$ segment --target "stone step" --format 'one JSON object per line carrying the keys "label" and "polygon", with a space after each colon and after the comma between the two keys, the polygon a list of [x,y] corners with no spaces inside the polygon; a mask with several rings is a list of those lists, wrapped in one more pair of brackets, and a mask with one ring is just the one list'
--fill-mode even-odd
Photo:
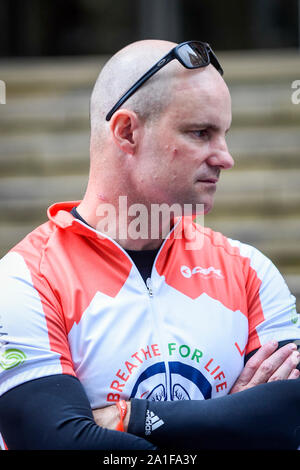
{"label": "stone step", "polygon": [[[61,90],[79,87],[88,87],[93,83],[102,67],[109,56],[99,56],[53,57],[32,57],[15,59],[7,58],[1,58],[1,79],[8,83],[7,93],[21,93],[30,91],[37,94],[42,90]],[[300,55],[298,49],[287,49],[283,50],[239,51],[217,52],[225,72],[224,77],[230,85],[244,83],[280,83],[299,78]]]}
{"label": "stone step", "polygon": [[[1,107],[0,120],[0,131],[1,135],[8,133],[12,134],[21,130],[31,131],[35,133],[45,129],[54,130],[58,132],[75,128],[88,129],[89,125],[89,102],[92,84],[89,89],[81,88],[66,90],[57,90],[55,95],[52,91],[35,96],[30,93],[23,97],[17,96],[8,97],[5,107]],[[236,127],[252,125],[261,126],[296,124],[300,124],[300,105],[293,104],[291,100],[292,92],[291,83],[279,84],[270,84],[263,85],[234,85],[230,87],[232,98],[234,125]]]}
{"label": "stone step", "polygon": [[51,203],[52,200],[62,199],[63,200],[67,199],[70,200],[82,197],[87,183],[87,179],[88,175],[74,175],[70,176],[64,175],[65,176],[45,177],[20,177],[2,178],[0,186],[0,203],[1,209],[5,210],[5,207],[22,204],[28,204],[28,207],[43,204],[47,201]]}
{"label": "stone step", "polygon": [[296,88],[292,88],[292,84],[297,78],[296,74],[291,82],[287,80],[281,83],[273,83],[271,76],[269,82],[263,83],[255,83],[251,84],[237,83],[229,85],[229,89],[232,97],[232,107],[237,112],[251,111],[252,112],[258,112],[277,110],[281,108],[295,109],[295,112],[300,113],[299,106],[295,105],[292,100],[292,96]]}
{"label": "stone step", "polygon": [[232,146],[229,146],[230,152],[234,159],[235,163],[234,171],[239,170],[247,171],[250,170],[266,170],[273,171],[271,170],[291,169],[300,170],[300,150],[297,148],[291,148],[283,150],[279,148],[273,148],[248,149],[248,147],[236,149]]}
{"label": "stone step", "polygon": [[222,173],[218,185],[218,191],[228,195],[234,194],[236,195],[242,193],[247,195],[258,195],[260,199],[266,196],[271,195],[277,198],[283,198],[290,195],[300,196],[299,185],[299,172],[292,168],[293,169],[267,170],[263,170],[257,169],[246,171],[235,169]]}
{"label": "stone step", "polygon": [[7,100],[6,105],[0,108],[0,135],[9,135],[12,139],[15,134],[27,132],[33,135],[42,132],[53,132],[60,133],[65,131],[78,129],[87,131],[89,127],[89,94],[84,90],[79,89],[62,92],[57,91],[56,96],[51,93],[46,93],[41,96],[36,96],[29,94],[24,97],[13,97]]}
{"label": "stone step", "polygon": [[280,170],[250,170],[246,171],[234,169],[229,172],[223,173],[220,180],[216,197],[215,209],[220,215],[223,211],[226,215],[232,211],[238,211],[238,215],[254,213],[256,216],[269,214],[276,215],[287,215],[292,213],[299,214],[299,199],[300,195],[299,186],[299,170],[292,169]]}
{"label": "stone step", "polygon": [[250,85],[238,84],[229,87],[232,99],[232,105],[233,123],[234,127],[251,126],[285,126],[299,124],[300,120],[300,103],[296,104],[292,100],[295,90],[291,88],[292,82],[286,82],[282,84],[270,83],[264,84],[254,84]]}
{"label": "stone step", "polygon": [[7,102],[14,96],[25,96],[30,93],[36,96],[43,96],[46,92],[51,93],[55,96],[59,92],[69,91],[73,89],[84,88],[89,90],[95,81],[101,69],[108,58],[107,56],[84,56],[80,57],[33,57],[12,59],[1,58],[1,80],[6,82]]}
{"label": "stone step", "polygon": [[266,216],[270,215],[283,217],[292,214],[300,215],[299,210],[299,199],[300,195],[299,186],[299,170],[292,169],[280,170],[259,170],[255,169],[246,171],[234,169],[229,172],[224,173],[221,177],[218,187],[218,191],[216,197],[215,207],[213,213],[217,215],[226,215],[234,213],[239,216],[244,215]]}
{"label": "stone step", "polygon": [[4,176],[9,175],[15,176],[20,175],[26,176],[41,175],[49,175],[57,173],[80,173],[88,171],[89,163],[89,134],[86,130],[82,131],[78,130],[73,132],[56,133],[54,132],[46,132],[33,134],[27,133],[21,133],[14,136],[1,136],[0,159],[0,175]]}
{"label": "stone step", "polygon": [[287,83],[299,78],[300,62],[299,49],[271,50],[266,50],[232,51],[218,53],[218,57],[224,69],[224,78],[230,85],[238,83],[250,84],[279,83]]}
{"label": "stone step", "polygon": [[294,241],[299,243],[299,251],[300,249],[300,215],[297,217],[275,218],[269,217],[262,218],[252,217],[246,217],[242,218],[238,217],[228,217],[224,218],[220,217],[214,217],[209,214],[204,217],[204,225],[212,228],[213,230],[218,231],[231,238],[237,239],[245,243],[252,244],[267,244],[267,243],[271,244],[279,239],[284,244]]}
{"label": "stone step", "polygon": [[298,151],[300,157],[300,137],[299,126],[292,125],[276,127],[272,126],[268,127],[254,126],[250,126],[246,128],[237,128],[233,126],[228,134],[227,141],[230,150],[237,156],[246,152],[254,153],[280,151],[284,155],[286,151]]}

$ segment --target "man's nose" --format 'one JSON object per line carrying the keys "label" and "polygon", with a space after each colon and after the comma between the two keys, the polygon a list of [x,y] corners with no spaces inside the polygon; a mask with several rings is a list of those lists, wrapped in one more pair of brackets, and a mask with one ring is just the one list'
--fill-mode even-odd
{"label": "man's nose", "polygon": [[211,155],[208,159],[208,164],[212,166],[217,166],[223,169],[229,169],[233,167],[234,165],[234,160],[230,153],[226,142],[224,140],[223,142],[216,146],[212,149]]}

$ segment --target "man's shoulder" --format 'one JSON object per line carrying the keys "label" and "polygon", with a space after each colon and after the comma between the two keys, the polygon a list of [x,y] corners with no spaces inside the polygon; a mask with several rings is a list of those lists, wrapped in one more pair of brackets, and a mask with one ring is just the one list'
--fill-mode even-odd
{"label": "man's shoulder", "polygon": [[221,254],[237,257],[243,260],[247,260],[254,265],[260,263],[270,262],[270,261],[265,254],[261,252],[258,248],[252,245],[245,241],[239,240],[220,232],[216,230],[205,226],[196,224],[199,229],[203,233],[206,247],[213,251],[217,251]]}
{"label": "man's shoulder", "polygon": [[29,233],[13,247],[9,251],[0,261],[0,272],[8,274],[9,272],[13,272],[14,269],[17,270],[18,260],[23,259],[21,260],[36,271],[39,271],[40,262],[49,243],[56,230],[55,225],[49,221],[47,221],[37,227]]}
{"label": "man's shoulder", "polygon": [[235,255],[239,255],[249,253],[254,249],[254,247],[236,239],[234,239],[215,229],[208,227],[202,225],[196,224],[198,229],[200,230],[204,237],[205,243],[213,249],[218,250],[218,249],[223,250],[229,254]]}

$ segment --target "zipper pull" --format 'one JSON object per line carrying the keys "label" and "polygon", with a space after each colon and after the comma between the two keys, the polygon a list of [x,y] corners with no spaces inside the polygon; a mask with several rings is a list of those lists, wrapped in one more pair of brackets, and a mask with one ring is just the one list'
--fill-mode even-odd
{"label": "zipper pull", "polygon": [[152,283],[151,278],[147,278],[146,283],[147,288],[149,296],[152,297],[153,295]]}

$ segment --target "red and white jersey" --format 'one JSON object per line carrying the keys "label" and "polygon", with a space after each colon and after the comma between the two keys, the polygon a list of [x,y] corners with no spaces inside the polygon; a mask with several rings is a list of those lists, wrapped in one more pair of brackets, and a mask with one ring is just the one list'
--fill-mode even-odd
{"label": "red and white jersey", "polygon": [[129,256],[118,243],[84,224],[70,214],[71,208],[79,203],[57,203],[48,210],[49,221],[32,232],[6,255],[0,262],[1,297],[0,302],[0,394],[26,381],[53,374],[74,374],[81,382],[93,408],[102,407],[120,399],[143,398],[159,400],[206,399],[226,395],[243,369],[244,355],[272,339],[283,340],[300,338],[299,320],[295,310],[295,300],[279,272],[269,260],[255,248],[227,238],[221,234],[194,224],[204,241],[198,249],[186,249],[186,238],[176,236],[185,224],[181,218],[159,249],[147,286]]}

